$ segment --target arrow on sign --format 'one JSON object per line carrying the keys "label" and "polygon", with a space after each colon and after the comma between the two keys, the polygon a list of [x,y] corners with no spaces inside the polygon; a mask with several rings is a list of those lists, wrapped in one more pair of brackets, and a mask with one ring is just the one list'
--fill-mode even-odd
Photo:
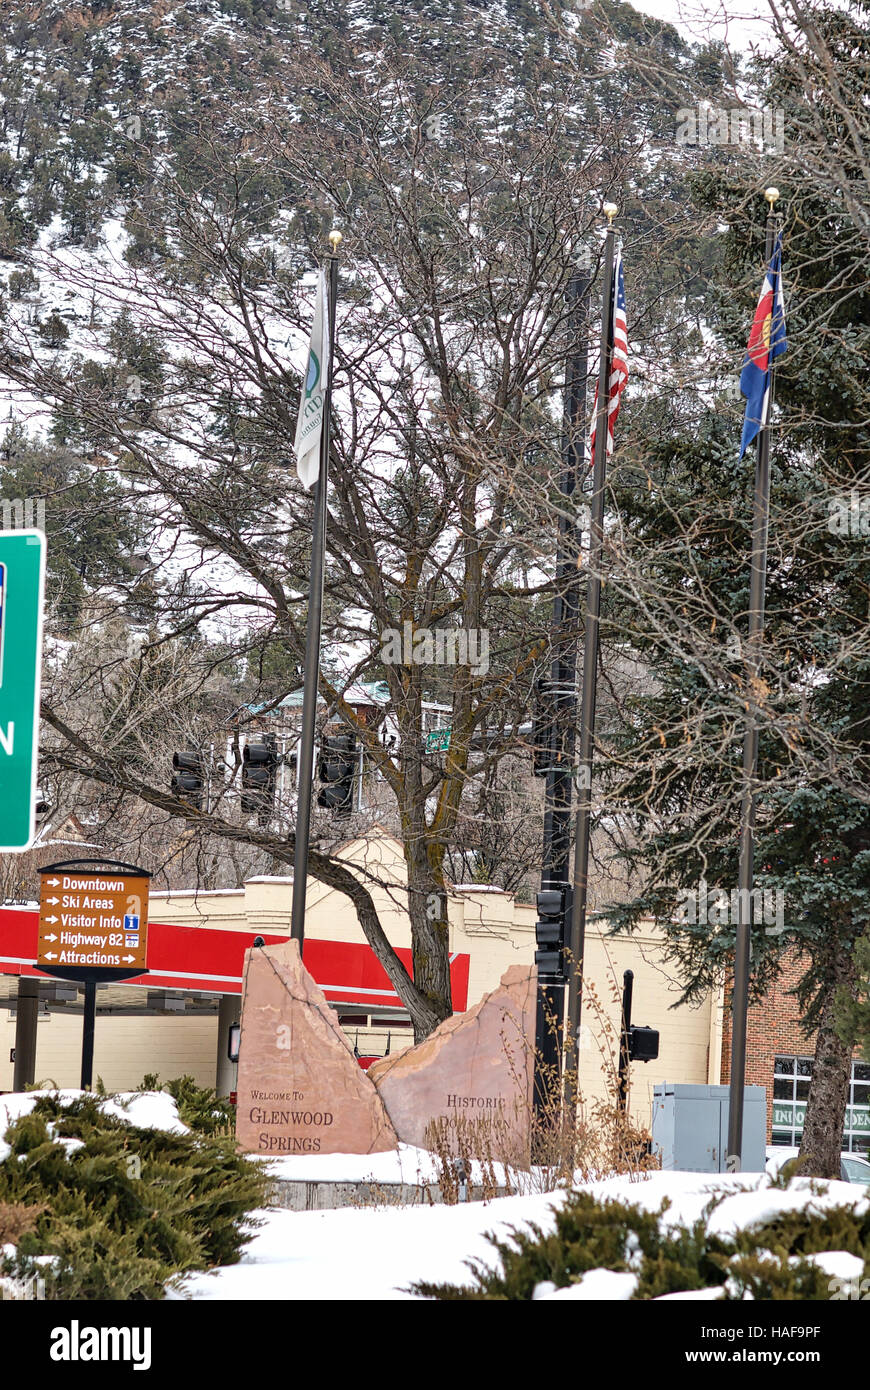
{"label": "arrow on sign", "polygon": [[55,879],[57,878],[53,878],[46,881],[49,886],[59,886],[61,880]]}
{"label": "arrow on sign", "polygon": [[55,953],[46,953],[45,959],[49,961],[53,960],[57,958]]}
{"label": "arrow on sign", "polygon": [[127,955],[129,956],[123,958],[127,963],[131,963],[135,961],[135,956],[131,955]]}
{"label": "arrow on sign", "polygon": [[49,904],[57,904],[61,901],[56,897],[50,897],[45,900]]}
{"label": "arrow on sign", "polygon": [[48,916],[44,919],[50,923],[56,923],[59,919],[55,916]]}
{"label": "arrow on sign", "polygon": [[46,935],[44,939],[49,942],[53,942],[57,940],[57,936],[54,934]]}

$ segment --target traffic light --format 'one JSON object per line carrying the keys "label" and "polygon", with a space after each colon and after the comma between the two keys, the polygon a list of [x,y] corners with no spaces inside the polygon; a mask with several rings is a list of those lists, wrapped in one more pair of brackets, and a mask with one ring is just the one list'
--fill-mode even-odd
{"label": "traffic light", "polygon": [[538,918],[536,925],[536,943],[539,949],[535,953],[535,962],[541,975],[560,976],[565,972],[562,951],[564,943],[564,924],[569,896],[567,886],[545,888],[538,892],[536,899]]}
{"label": "traffic light", "polygon": [[659,1054],[659,1031],[645,1026],[633,1025],[629,1028],[629,1056],[631,1060],[646,1062],[657,1059]]}
{"label": "traffic light", "polygon": [[566,770],[565,749],[567,733],[576,724],[576,694],[572,682],[564,679],[541,678],[536,682],[532,716],[533,772],[535,776],[546,777],[551,770]]}
{"label": "traffic light", "polygon": [[546,679],[540,679],[536,682],[533,712],[532,740],[533,754],[533,776],[547,776],[552,761],[554,732],[553,709],[550,693],[551,682]]}
{"label": "traffic light", "polygon": [[173,793],[197,809],[202,809],[204,779],[201,755],[197,751],[174,752],[172,762],[175,770],[171,779],[171,789]]}
{"label": "traffic light", "polygon": [[278,758],[274,736],[265,736],[262,741],[248,742],[243,751],[241,806],[243,812],[265,814],[270,812],[274,803]]}
{"label": "traffic light", "polygon": [[352,733],[324,737],[319,763],[319,779],[322,784],[316,801],[319,806],[333,810],[336,815],[349,815],[352,809],[353,789],[356,771],[356,738]]}

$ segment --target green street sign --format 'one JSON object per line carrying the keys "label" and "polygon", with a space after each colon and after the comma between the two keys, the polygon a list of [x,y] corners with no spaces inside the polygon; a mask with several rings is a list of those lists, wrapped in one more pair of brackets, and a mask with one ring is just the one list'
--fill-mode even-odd
{"label": "green street sign", "polygon": [[35,800],[37,768],[45,558],[45,536],[38,530],[0,531],[0,852],[20,852],[30,847],[35,833]]}
{"label": "green street sign", "polygon": [[445,751],[449,750],[452,728],[446,728],[429,732],[426,736],[426,752],[441,751]]}

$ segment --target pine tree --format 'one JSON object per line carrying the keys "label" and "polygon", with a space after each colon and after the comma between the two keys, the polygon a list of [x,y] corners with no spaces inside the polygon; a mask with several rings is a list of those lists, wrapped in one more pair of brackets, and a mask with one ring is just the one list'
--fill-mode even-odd
{"label": "pine tree", "polygon": [[0,447],[0,498],[29,500],[32,506],[40,501],[44,504],[47,545],[48,590],[52,609],[49,621],[67,636],[74,630],[87,594],[102,584],[113,585],[134,579],[131,557],[139,534],[131,499],[127,490],[110,471],[91,469],[69,449],[50,447],[28,436],[22,426],[14,424],[7,429]]}
{"label": "pine tree", "polygon": [[[863,514],[870,474],[870,310],[867,225],[844,189],[819,188],[794,157],[777,170],[785,213],[784,275],[791,288],[788,321],[790,347],[779,370],[772,438],[772,500],[763,681],[754,692],[761,721],[755,884],[782,895],[782,921],[762,921],[752,930],[755,992],[767,989],[789,952],[797,952],[802,973],[797,995],[805,1022],[817,1029],[815,1062],[802,1143],[807,1172],[837,1176],[856,1022],[856,948],[870,922],[870,657],[866,640],[870,562],[860,530],[836,520]],[[625,468],[615,490],[637,547],[647,547],[652,624],[612,597],[610,621],[628,629],[652,672],[654,690],[636,699],[614,741],[621,752],[646,746],[651,754],[618,781],[620,796],[631,802],[637,841],[626,854],[646,875],[646,887],[616,913],[622,927],[651,911],[663,925],[690,995],[708,986],[731,966],[735,915],[721,903],[712,916],[678,911],[703,881],[729,892],[736,884],[740,762],[746,695],[739,644],[746,633],[753,463],[750,454],[738,465],[739,416],[723,399],[713,413],[696,397],[699,418],[693,437],[679,424],[671,438],[651,445],[643,460],[650,486],[638,488],[637,469]],[[711,310],[719,333],[739,362],[762,270],[762,219],[757,166],[731,158],[699,179],[696,196],[728,222]],[[822,37],[837,66],[842,93],[857,112],[867,88],[857,53],[867,54],[870,28],[835,13],[824,21]],[[799,61],[781,57],[768,65],[769,101],[784,108],[792,129],[805,128],[805,75]],[[830,150],[843,148],[843,113],[832,105],[828,110]],[[860,172],[845,160],[843,182]]]}

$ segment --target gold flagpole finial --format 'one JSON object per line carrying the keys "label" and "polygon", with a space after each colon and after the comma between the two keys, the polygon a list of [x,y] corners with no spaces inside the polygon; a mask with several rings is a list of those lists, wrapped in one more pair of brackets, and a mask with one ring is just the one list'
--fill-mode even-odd
{"label": "gold flagpole finial", "polygon": [[780,198],[780,191],[775,187],[771,186],[764,190],[764,198],[768,201],[770,213],[773,212],[775,202]]}
{"label": "gold flagpole finial", "polygon": [[329,234],[329,240],[331,247],[331,252],[334,256],[337,254],[339,245],[343,239],[341,231],[334,229]]}
{"label": "gold flagpole finial", "polygon": [[608,202],[603,205],[603,211],[608,219],[608,227],[612,226],[613,220],[617,214],[618,208],[616,204],[611,202]]}

